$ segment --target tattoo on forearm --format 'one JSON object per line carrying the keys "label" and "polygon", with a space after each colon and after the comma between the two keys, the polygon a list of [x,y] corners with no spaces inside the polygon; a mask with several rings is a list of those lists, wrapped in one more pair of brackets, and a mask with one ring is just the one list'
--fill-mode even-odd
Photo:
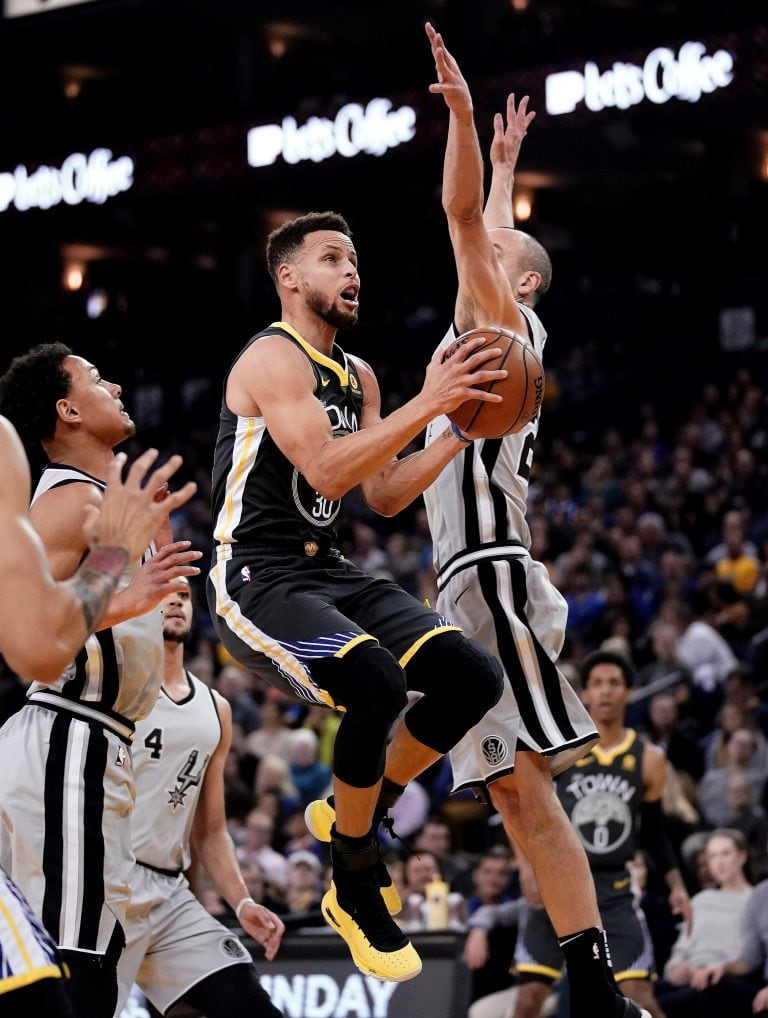
{"label": "tattoo on forearm", "polygon": [[104,614],[127,563],[128,555],[124,549],[116,548],[97,548],[88,555],[73,578],[73,588],[81,603],[85,621],[89,632],[93,632]]}

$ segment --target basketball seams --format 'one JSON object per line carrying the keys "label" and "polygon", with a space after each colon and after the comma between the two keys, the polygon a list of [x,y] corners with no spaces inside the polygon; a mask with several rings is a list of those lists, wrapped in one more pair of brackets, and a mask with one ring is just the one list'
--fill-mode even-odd
{"label": "basketball seams", "polygon": [[[534,418],[540,404],[544,378],[544,369],[534,345],[514,330],[498,326],[484,326],[470,330],[455,339],[443,354],[443,362],[474,336],[482,336],[484,340],[481,350],[488,350],[504,336],[507,345],[496,361],[487,362],[479,370],[506,368],[508,375],[506,379],[497,379],[482,386],[483,391],[503,395],[504,404],[491,403],[475,399],[468,400],[447,415],[461,430],[475,438],[499,438],[518,433]],[[510,416],[514,409],[515,415],[512,421]],[[517,344],[519,348],[513,350],[513,344]]]}
{"label": "basketball seams", "polygon": [[[497,338],[488,342],[482,349],[496,342],[503,336],[509,339],[506,349],[502,357],[500,362],[495,370],[501,370],[506,362],[515,342],[520,342],[519,338],[514,334],[510,337],[509,333],[497,328]],[[464,430],[470,432],[480,413],[486,404],[478,399],[478,407]],[[496,381],[489,382],[484,391],[491,393]]]}

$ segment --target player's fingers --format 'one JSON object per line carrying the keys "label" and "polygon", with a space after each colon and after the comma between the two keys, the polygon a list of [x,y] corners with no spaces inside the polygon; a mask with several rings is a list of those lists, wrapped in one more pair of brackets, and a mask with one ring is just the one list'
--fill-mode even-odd
{"label": "player's fingers", "polygon": [[163,501],[162,506],[165,511],[169,514],[187,502],[193,497],[197,490],[197,482],[189,481],[182,488],[172,493]]}
{"label": "player's fingers", "polygon": [[507,377],[508,373],[506,369],[483,369],[471,372],[470,384],[476,385],[482,383],[500,381]]}
{"label": "player's fingers", "polygon": [[153,471],[146,481],[147,486],[151,486],[156,489],[169,480],[172,475],[177,472],[183,461],[181,455],[175,454],[168,458],[164,464]]}
{"label": "player's fingers", "polygon": [[[129,469],[126,481],[126,486],[143,487],[148,473],[158,456],[158,449],[150,448],[136,458]],[[153,486],[153,490],[157,489],[164,478],[160,478]]]}
{"label": "player's fingers", "polygon": [[495,393],[489,392],[483,389],[468,388],[466,391],[465,400],[476,399],[482,402],[497,403],[502,403],[502,396]]}
{"label": "player's fingers", "polygon": [[464,365],[467,369],[472,370],[484,363],[488,361],[501,356],[502,351],[498,348],[491,347],[489,348],[483,348],[473,353],[464,359]]}
{"label": "player's fingers", "polygon": [[[478,335],[469,339],[463,340],[461,344],[456,346],[449,359],[459,362],[466,362],[475,351],[484,346],[486,342],[486,337],[482,335]],[[495,356],[500,356],[502,352],[500,348],[490,348],[493,352]]]}
{"label": "player's fingers", "polygon": [[187,540],[179,540],[167,544],[157,551],[150,561],[156,565],[163,563],[167,559],[176,554],[184,552],[191,548],[191,541]]}
{"label": "player's fingers", "polygon": [[107,469],[107,473],[106,480],[107,484],[120,484],[122,472],[127,457],[125,452],[120,452],[114,456]]}

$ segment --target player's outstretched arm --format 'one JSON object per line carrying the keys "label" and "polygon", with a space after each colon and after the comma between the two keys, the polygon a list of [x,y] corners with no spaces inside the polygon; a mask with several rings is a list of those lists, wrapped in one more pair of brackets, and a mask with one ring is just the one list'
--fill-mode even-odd
{"label": "player's outstretched arm", "polygon": [[[0,416],[0,460],[5,478],[0,493],[0,651],[11,668],[24,678],[48,683],[55,680],[100,622],[127,562],[138,555],[137,542],[157,527],[157,514],[148,508],[154,488],[141,493],[140,483],[157,454],[144,458],[124,486],[118,473],[124,459],[120,458],[110,479],[106,517],[95,507],[91,508],[88,533],[91,550],[76,573],[66,582],[56,582],[50,570],[43,543],[33,527],[29,516],[30,480],[29,467],[23,447],[10,422]],[[195,490],[189,486],[172,498],[171,507],[182,504]],[[167,480],[179,466],[178,462],[164,466],[160,476]]]}
{"label": "player's outstretched arm", "polygon": [[217,890],[235,912],[244,930],[263,946],[267,960],[272,960],[277,952],[285,929],[283,922],[276,914],[251,898],[240,871],[232,840],[227,829],[224,799],[224,766],[231,745],[232,729],[232,716],[230,704],[219,693],[213,693],[221,725],[221,737],[206,770],[192,828],[192,844],[196,858],[208,875]]}
{"label": "player's outstretched arm", "polygon": [[515,171],[522,143],[528,128],[536,114],[528,111],[529,96],[524,96],[516,107],[514,92],[508,96],[506,111],[506,126],[502,113],[495,114],[493,124],[494,134],[490,149],[491,181],[483,215],[485,225],[488,230],[496,228],[514,228],[513,193]]}
{"label": "player's outstretched arm", "polygon": [[458,283],[455,317],[457,327],[462,332],[474,327],[503,325],[525,335],[527,330],[522,314],[517,307],[512,290],[483,219],[483,164],[474,120],[471,94],[457,62],[447,49],[441,35],[427,22],[426,31],[432,50],[438,81],[429,86],[431,92],[442,95],[449,110],[449,123],[444,162],[442,203],[445,211],[457,269]]}

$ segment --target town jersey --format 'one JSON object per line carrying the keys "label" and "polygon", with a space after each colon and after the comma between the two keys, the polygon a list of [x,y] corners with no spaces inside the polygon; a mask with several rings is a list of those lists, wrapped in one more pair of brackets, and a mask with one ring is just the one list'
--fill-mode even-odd
{"label": "town jersey", "polygon": [[162,688],[152,712],[137,725],[132,750],[134,777],[136,789],[136,804],[130,820],[133,847],[137,861],[162,870],[186,870],[190,864],[190,834],[196,808],[207,766],[221,739],[221,725],[212,692],[205,684],[187,672],[190,689],[183,701],[175,702]]}
{"label": "town jersey", "polygon": [[[49,684],[32,682],[27,695],[57,693],[68,700],[80,702],[101,712],[115,713],[132,722],[148,714],[157,696],[162,677],[163,659],[162,614],[158,608],[144,614],[89,635],[83,647],[57,680]],[[103,482],[74,467],[54,463],[46,465],[33,496],[31,505],[45,493],[57,487],[74,483],[88,483],[104,490]],[[156,553],[152,543],[139,561],[129,564],[116,589],[121,590],[127,586],[140,566]]]}
{"label": "town jersey", "polygon": [[[485,545],[517,545],[529,549],[530,535],[525,516],[528,481],[539,422],[537,417],[517,433],[500,439],[476,440],[450,462],[424,493],[424,500],[433,542],[434,565],[438,573],[454,556],[475,551]],[[547,334],[537,315],[529,307],[518,305],[526,320],[530,341],[541,359]],[[428,425],[426,436],[427,445],[438,438],[450,424],[446,416],[439,416]],[[459,336],[452,324],[438,348],[447,349]]]}
{"label": "town jersey", "polygon": [[556,779],[557,793],[584,847],[592,870],[622,869],[636,852],[636,831],[643,794],[643,756],[646,742],[631,729],[627,729],[625,737],[620,744],[607,751],[597,745],[571,768]]}
{"label": "town jersey", "polygon": [[[282,453],[267,430],[264,417],[240,417],[226,406],[226,377],[211,481],[215,539],[220,557],[229,558],[237,544],[243,548],[266,547],[293,549],[300,542],[334,543],[336,536],[333,525],[341,507],[341,500],[328,500],[310,486],[304,477]],[[316,350],[284,321],[273,324],[251,339],[244,349],[266,336],[281,335],[294,343],[309,359],[315,378],[315,395],[325,410],[336,438],[359,430],[363,398],[362,385],[354,364],[337,345],[333,346],[333,357],[328,357]]]}

